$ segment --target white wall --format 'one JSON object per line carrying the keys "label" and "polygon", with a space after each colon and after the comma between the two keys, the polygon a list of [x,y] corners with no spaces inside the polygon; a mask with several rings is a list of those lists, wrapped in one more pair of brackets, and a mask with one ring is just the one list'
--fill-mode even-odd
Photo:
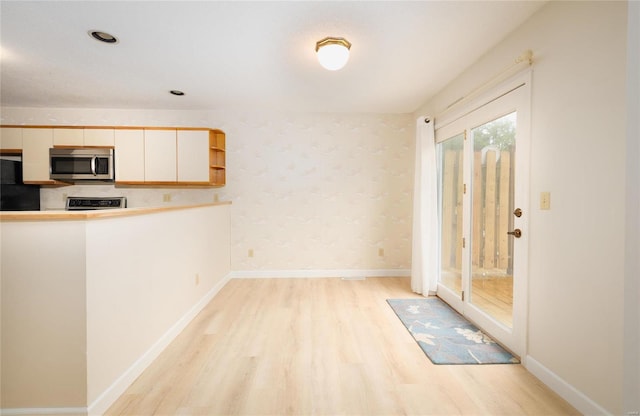
{"label": "white wall", "polygon": [[155,348],[156,342],[164,339],[174,325],[186,316],[195,305],[205,306],[212,291],[217,293],[226,282],[230,271],[229,250],[229,204],[137,216],[87,221],[86,257],[87,261],[86,303],[87,331],[87,401],[93,414],[93,407],[102,407],[120,395],[127,384],[117,380],[122,376],[131,383],[143,368],[139,362],[149,363],[162,348]]}
{"label": "white wall", "polygon": [[[528,353],[549,375],[558,376],[579,400],[574,402],[583,411],[606,411],[616,414],[622,413],[623,347],[623,319],[625,176],[625,137],[626,2],[550,2],[529,20],[415,114],[438,114],[450,104],[502,70],[526,49],[532,49],[534,56],[532,91],[532,107],[530,209],[530,243]],[[551,191],[551,211],[539,211],[538,202],[542,191]]]}
{"label": "white wall", "polygon": [[[413,121],[409,115],[292,115],[274,117],[256,114],[252,117],[237,121],[228,136],[233,148],[229,155],[228,194],[234,203],[232,238],[233,270],[360,269],[408,269],[410,265]],[[247,257],[249,248],[254,250],[254,258]],[[384,257],[378,257],[378,248],[384,249]]]}
{"label": "white wall", "polygon": [[[212,201],[215,194],[222,200],[232,200],[232,270],[247,274],[262,274],[316,270],[377,270],[404,273],[410,268],[411,205],[413,165],[413,118],[409,115],[355,115],[288,113],[274,113],[262,111],[228,112],[140,110],[11,108],[2,108],[1,124],[48,125],[100,125],[209,127],[222,129],[227,134],[227,186],[219,189],[194,189],[190,190],[123,188],[99,185],[43,189],[42,198],[44,208],[62,208],[64,195],[125,195],[131,206],[161,206],[163,193],[172,193],[172,204]],[[384,249],[384,256],[378,256],[379,249]],[[247,256],[251,248],[255,256]]]}
{"label": "white wall", "polygon": [[229,203],[219,205],[110,218],[82,220],[3,221],[0,225],[2,252],[1,263],[2,281],[2,410],[12,414],[86,414],[102,414],[228,281],[230,269],[229,240]]}
{"label": "white wall", "polygon": [[624,408],[625,413],[640,412],[640,278],[640,214],[640,130],[640,2],[629,2],[628,41],[627,49],[628,53],[627,110],[627,157],[626,161],[627,175],[626,193],[627,191],[625,274],[625,348],[624,357],[625,361]]}
{"label": "white wall", "polygon": [[63,222],[49,223],[45,229],[40,222],[24,222],[0,223],[2,257],[0,270],[2,290],[1,308],[2,312],[2,408],[86,408],[86,351],[85,256],[84,252],[85,230],[83,222]]}

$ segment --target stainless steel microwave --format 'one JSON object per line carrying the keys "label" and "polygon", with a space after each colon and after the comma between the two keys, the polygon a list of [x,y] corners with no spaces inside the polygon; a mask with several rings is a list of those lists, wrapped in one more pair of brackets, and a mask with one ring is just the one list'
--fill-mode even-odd
{"label": "stainless steel microwave", "polygon": [[50,148],[49,152],[50,166],[50,176],[51,180],[72,181],[115,181],[114,166],[114,149],[110,148]]}

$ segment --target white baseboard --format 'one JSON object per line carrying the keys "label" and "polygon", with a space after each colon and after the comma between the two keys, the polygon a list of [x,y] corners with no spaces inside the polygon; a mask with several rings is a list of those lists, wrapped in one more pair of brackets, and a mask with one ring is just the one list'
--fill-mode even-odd
{"label": "white baseboard", "polygon": [[102,415],[124,392],[137,378],[160,354],[212,299],[225,285],[231,279],[231,274],[228,274],[218,283],[197,303],[171,327],[128,369],[88,407],[88,415]]}
{"label": "white baseboard", "polygon": [[534,375],[584,415],[612,415],[607,411],[573,386],[561,378],[532,357],[528,355],[523,362],[528,371]]}
{"label": "white baseboard", "polygon": [[46,416],[51,415],[64,416],[87,415],[87,407],[79,407],[77,408],[27,408],[5,409],[0,409],[0,415],[5,416]]}
{"label": "white baseboard", "polygon": [[315,270],[299,269],[301,270],[287,270],[249,270],[231,271],[231,278],[319,278],[338,277],[336,278],[346,277],[350,278],[357,277],[406,277],[410,276],[410,270],[406,269],[337,269]]}

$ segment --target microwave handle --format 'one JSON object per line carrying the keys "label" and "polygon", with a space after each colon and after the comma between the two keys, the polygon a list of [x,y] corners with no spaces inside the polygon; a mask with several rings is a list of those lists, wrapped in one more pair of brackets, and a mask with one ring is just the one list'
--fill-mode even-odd
{"label": "microwave handle", "polygon": [[91,173],[95,176],[97,175],[96,169],[96,165],[97,157],[95,156],[91,158],[90,167],[91,169]]}

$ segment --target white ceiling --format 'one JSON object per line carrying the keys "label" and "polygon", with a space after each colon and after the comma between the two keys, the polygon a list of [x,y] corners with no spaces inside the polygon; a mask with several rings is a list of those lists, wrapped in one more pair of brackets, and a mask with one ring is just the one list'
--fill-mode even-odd
{"label": "white ceiling", "polygon": [[[1,105],[15,107],[42,107],[176,109],[269,108],[294,111],[407,113],[415,110],[542,6],[545,2],[519,1],[316,2],[128,1],[2,1],[0,5],[1,29]],[[344,69],[333,73],[320,67],[315,56],[315,42],[326,36],[343,36],[353,43],[350,60]],[[98,43],[87,34],[91,29],[109,32],[120,40],[113,45]],[[169,94],[172,89],[183,90],[186,95],[178,98]]]}

